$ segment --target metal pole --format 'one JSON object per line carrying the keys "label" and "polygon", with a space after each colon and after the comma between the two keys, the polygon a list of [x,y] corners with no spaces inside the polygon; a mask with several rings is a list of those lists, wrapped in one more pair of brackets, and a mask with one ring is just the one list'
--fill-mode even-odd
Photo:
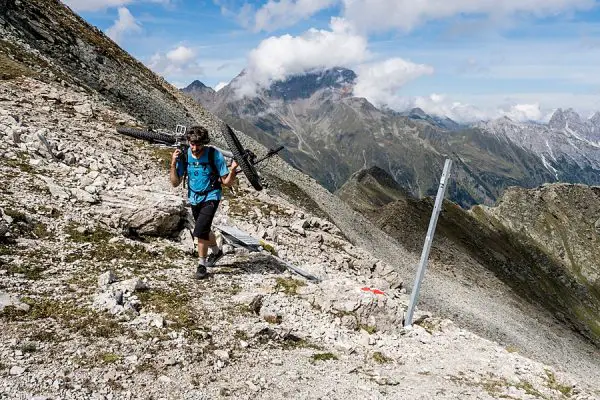
{"label": "metal pole", "polygon": [[436,198],[435,205],[432,213],[428,230],[421,256],[420,262],[411,296],[409,305],[404,323],[404,327],[411,327],[414,311],[418,298],[420,288],[427,266],[429,254],[434,234],[446,189],[446,184],[449,177],[452,163],[451,159],[446,159]]}

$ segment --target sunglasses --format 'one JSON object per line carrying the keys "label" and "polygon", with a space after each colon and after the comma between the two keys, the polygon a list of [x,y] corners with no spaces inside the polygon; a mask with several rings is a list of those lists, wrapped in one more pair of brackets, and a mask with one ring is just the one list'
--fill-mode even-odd
{"label": "sunglasses", "polygon": [[198,146],[202,146],[203,144],[202,142],[198,141],[193,141],[188,143],[191,145]]}

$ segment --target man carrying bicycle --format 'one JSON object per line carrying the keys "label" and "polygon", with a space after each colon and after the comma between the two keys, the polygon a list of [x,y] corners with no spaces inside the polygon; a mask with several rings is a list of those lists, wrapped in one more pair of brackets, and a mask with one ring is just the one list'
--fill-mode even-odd
{"label": "man carrying bicycle", "polygon": [[[223,256],[223,252],[217,245],[215,236],[211,229],[212,222],[222,196],[221,186],[232,186],[236,179],[237,162],[234,160],[228,169],[222,153],[207,145],[210,141],[208,130],[201,126],[193,126],[187,132],[188,147],[187,154],[182,154],[178,148],[172,155],[170,167],[170,182],[175,187],[179,186],[187,175],[188,197],[195,223],[193,236],[198,239],[198,246],[199,262],[195,275],[195,279],[203,279],[207,277],[207,267],[212,267]],[[212,253],[207,257],[209,248]]]}

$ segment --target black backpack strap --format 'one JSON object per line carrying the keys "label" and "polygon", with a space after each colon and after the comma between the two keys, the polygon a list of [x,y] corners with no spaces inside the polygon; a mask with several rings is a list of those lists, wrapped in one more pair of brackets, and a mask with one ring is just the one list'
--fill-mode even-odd
{"label": "black backpack strap", "polygon": [[[188,165],[188,154],[187,147],[185,147],[183,152],[182,150],[180,158],[181,157],[184,167],[184,172],[182,177],[183,181],[183,186],[185,189],[186,185],[187,177],[188,173],[187,169]],[[188,186],[189,188],[189,184],[188,182]]]}
{"label": "black backpack strap", "polygon": [[213,147],[209,147],[209,152],[208,156],[209,160],[209,163],[211,167],[211,186],[215,189],[221,189],[221,184],[219,172],[216,165],[215,158],[216,149]]}

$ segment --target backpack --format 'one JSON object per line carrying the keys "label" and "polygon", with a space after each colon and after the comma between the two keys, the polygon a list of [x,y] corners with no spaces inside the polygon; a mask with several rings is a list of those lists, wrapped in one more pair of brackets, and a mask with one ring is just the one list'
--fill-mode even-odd
{"label": "backpack", "polygon": [[187,151],[183,152],[184,156],[184,173],[183,178],[184,186],[185,188],[186,177],[187,179],[188,193],[188,198],[190,198],[190,194],[193,193],[197,196],[206,196],[212,191],[217,189],[221,189],[222,186],[220,180],[220,175],[219,177],[215,161],[215,156],[216,148],[207,145],[206,149],[208,149],[208,157],[209,161],[208,164],[203,163],[200,165],[209,165],[210,167],[211,173],[209,177],[210,184],[208,189],[201,192],[199,192],[192,190],[189,184],[189,178],[187,172],[188,168]]}

